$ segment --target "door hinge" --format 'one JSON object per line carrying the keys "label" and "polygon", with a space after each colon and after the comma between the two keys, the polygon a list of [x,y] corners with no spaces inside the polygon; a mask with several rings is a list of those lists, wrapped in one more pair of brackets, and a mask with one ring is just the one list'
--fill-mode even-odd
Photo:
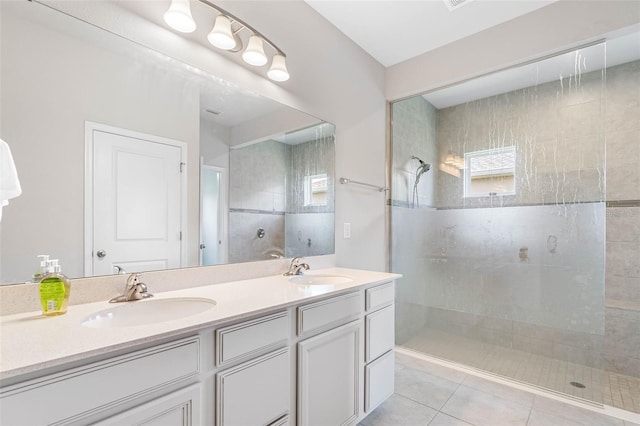
{"label": "door hinge", "polygon": [[180,231],[179,234],[179,240],[182,241],[182,231]]}
{"label": "door hinge", "polygon": [[187,164],[183,162],[180,162],[180,173],[183,173],[184,169],[184,166]]}

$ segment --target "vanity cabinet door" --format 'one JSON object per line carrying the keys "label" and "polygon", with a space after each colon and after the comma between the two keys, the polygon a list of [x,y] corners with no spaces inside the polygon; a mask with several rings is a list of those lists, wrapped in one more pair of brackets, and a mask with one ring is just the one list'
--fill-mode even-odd
{"label": "vanity cabinet door", "polygon": [[291,366],[288,347],[225,370],[216,374],[216,426],[237,426],[281,424],[286,421],[291,399],[290,388],[290,376]]}
{"label": "vanity cabinet door", "polygon": [[354,424],[359,414],[359,387],[362,353],[361,355],[362,321],[355,321],[303,341],[298,344],[298,424],[304,426],[333,426]]}
{"label": "vanity cabinet door", "polygon": [[126,411],[120,414],[102,421],[94,424],[97,426],[123,426],[134,425],[157,426],[197,426],[202,423],[200,414],[201,406],[201,385],[198,384],[173,393],[140,406]]}

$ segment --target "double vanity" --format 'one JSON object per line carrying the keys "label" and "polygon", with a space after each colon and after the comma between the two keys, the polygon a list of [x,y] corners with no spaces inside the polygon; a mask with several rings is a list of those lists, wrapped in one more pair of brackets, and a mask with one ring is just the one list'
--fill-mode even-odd
{"label": "double vanity", "polygon": [[0,353],[0,425],[76,424],[124,425],[131,424],[174,425],[354,425],[394,392],[394,280],[399,275],[339,268],[329,268],[294,277],[272,276],[158,293],[151,299],[113,304],[104,301],[70,306],[67,315],[44,319],[36,311],[1,317],[2,349]]}

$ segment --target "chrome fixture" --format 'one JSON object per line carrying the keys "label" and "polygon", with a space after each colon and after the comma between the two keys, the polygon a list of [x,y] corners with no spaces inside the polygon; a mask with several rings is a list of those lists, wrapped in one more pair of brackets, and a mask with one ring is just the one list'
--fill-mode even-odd
{"label": "chrome fixture", "polygon": [[257,231],[257,237],[261,239],[265,237],[266,233],[267,232],[263,229],[265,228],[260,227]]}
{"label": "chrome fixture", "polygon": [[114,270],[116,273],[117,274],[126,274],[126,273],[125,269],[118,265],[113,265]]}
{"label": "chrome fixture", "polygon": [[370,184],[349,179],[350,178],[346,178],[342,177],[339,180],[340,184],[349,184],[351,183],[369,187],[377,189],[380,192],[388,191],[389,187],[382,187],[375,185]]}
{"label": "chrome fixture", "polygon": [[303,270],[309,270],[310,266],[306,263],[298,263],[304,258],[298,257],[296,257],[292,259],[292,260],[288,271],[283,274],[285,276],[303,275]]}
{"label": "chrome fixture", "polygon": [[419,180],[422,174],[430,170],[431,166],[430,164],[425,162],[419,158],[415,156],[412,156],[411,159],[417,160],[419,161],[419,165],[417,169],[416,170],[416,185]]}
{"label": "chrome fixture", "polygon": [[411,159],[419,161],[419,165],[415,173],[415,179],[413,187],[413,191],[412,206],[415,207],[419,207],[418,188],[418,184],[423,173],[424,173],[430,170],[431,166],[430,164],[425,162],[416,156],[412,156]]}
{"label": "chrome fixture", "polygon": [[[287,81],[290,77],[286,64],[286,56],[283,51],[261,33],[247,23],[207,0],[196,0],[215,10],[218,14],[214,20],[212,29],[207,36],[209,43],[220,49],[236,53],[243,50],[243,41],[239,34],[246,29],[250,34],[248,38],[247,45],[242,54],[242,59],[247,63],[254,66],[262,66],[269,62],[264,50],[264,44],[270,46],[274,52],[270,68],[266,74],[271,80],[280,82]],[[179,32],[188,33],[195,31],[196,24],[192,16],[190,0],[171,0],[170,6],[163,16],[165,22],[172,28]]]}
{"label": "chrome fixture", "polygon": [[123,294],[115,297],[109,300],[109,303],[125,302],[143,299],[153,297],[153,294],[149,293],[146,285],[140,281],[140,274],[134,273],[128,277]]}

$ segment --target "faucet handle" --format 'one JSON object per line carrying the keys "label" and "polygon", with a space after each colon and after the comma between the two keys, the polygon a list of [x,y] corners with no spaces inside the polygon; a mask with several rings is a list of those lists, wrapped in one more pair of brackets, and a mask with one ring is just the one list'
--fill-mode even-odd
{"label": "faucet handle", "polygon": [[127,279],[127,286],[132,286],[136,285],[139,281],[140,277],[140,274],[138,273],[132,273]]}

